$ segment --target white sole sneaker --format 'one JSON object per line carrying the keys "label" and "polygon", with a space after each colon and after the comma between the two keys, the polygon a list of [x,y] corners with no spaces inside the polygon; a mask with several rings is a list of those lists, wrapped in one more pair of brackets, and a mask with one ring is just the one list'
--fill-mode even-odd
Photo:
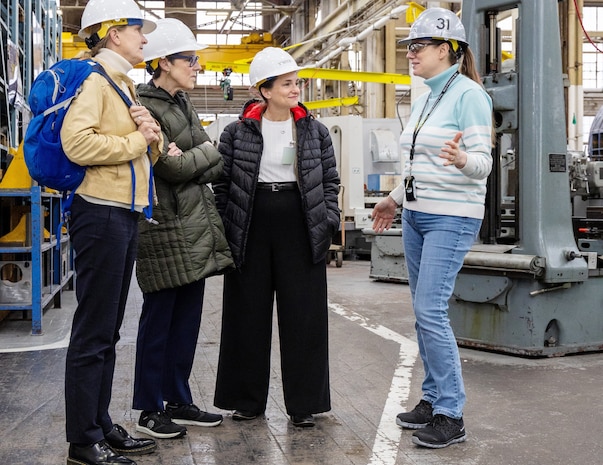
{"label": "white sole sneaker", "polygon": [[192,420],[172,418],[173,423],[180,425],[198,426],[203,427],[214,427],[220,425],[223,421],[223,419],[217,420],[213,422],[205,422]]}
{"label": "white sole sneaker", "polygon": [[186,428],[180,431],[165,433],[158,432],[144,426],[136,424],[136,431],[144,433],[155,438],[164,439],[171,439],[178,438],[184,436],[187,432]]}

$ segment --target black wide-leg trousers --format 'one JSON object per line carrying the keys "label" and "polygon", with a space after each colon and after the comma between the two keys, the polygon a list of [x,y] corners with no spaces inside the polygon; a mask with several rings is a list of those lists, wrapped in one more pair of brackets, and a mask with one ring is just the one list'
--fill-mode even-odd
{"label": "black wide-leg trousers", "polygon": [[228,273],[224,278],[223,312],[222,329],[215,398],[215,405],[221,409],[244,410],[259,413],[266,411],[269,384],[274,298],[276,299],[283,391],[287,413],[291,415],[324,412],[330,410],[328,350],[326,260],[313,264],[308,231],[301,205],[300,195],[297,190],[274,192],[258,189],[255,199],[243,266],[241,270]]}

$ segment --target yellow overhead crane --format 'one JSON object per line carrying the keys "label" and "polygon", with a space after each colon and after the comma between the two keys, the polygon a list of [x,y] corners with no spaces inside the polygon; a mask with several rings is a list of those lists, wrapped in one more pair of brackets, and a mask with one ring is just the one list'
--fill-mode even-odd
{"label": "yellow overhead crane", "polygon": [[[247,41],[242,39],[243,45],[211,45],[199,52],[199,63],[204,71],[222,72],[225,68],[230,68],[234,73],[248,74],[249,64],[257,52],[274,44],[269,42]],[[305,68],[299,71],[299,78],[368,82],[390,84],[401,84],[410,85],[410,76],[391,73],[384,73],[362,72],[322,68]],[[62,36],[63,58],[74,58],[80,53],[88,50],[83,40],[76,34],[63,32]],[[137,67],[144,68],[144,64],[140,63]]]}
{"label": "yellow overhead crane", "polygon": [[[242,59],[246,59],[250,60],[262,49],[273,44],[270,42],[250,42],[239,45],[210,45],[201,52],[197,52],[200,57],[199,63],[204,70],[207,69],[205,63],[208,61],[214,61],[232,63]],[[82,52],[88,51],[86,44],[77,34],[62,32],[62,58],[66,59],[75,57]],[[136,68],[144,68],[144,63],[140,63]],[[219,69],[220,73],[224,68]]]}
{"label": "yellow overhead crane", "polygon": [[[199,52],[199,63],[204,71],[221,72],[229,67],[233,72],[241,74],[249,74],[249,64],[257,52],[269,46],[273,46],[270,34],[264,34],[257,37],[252,35],[247,38],[243,38],[241,45],[211,45]],[[410,85],[410,76],[391,73],[358,72],[354,71],[323,68],[305,68],[299,71],[299,77],[307,79],[321,79],[339,81],[371,82],[376,83]],[[77,34],[63,33],[62,38],[63,58],[74,58],[80,53],[87,50],[85,43]],[[358,97],[345,97],[304,103],[310,109],[324,108],[336,106],[346,106],[358,104]],[[136,68],[143,68],[145,64],[141,63]]]}
{"label": "yellow overhead crane", "polygon": [[[345,81],[353,81],[368,82],[390,84],[399,84],[410,85],[410,76],[391,73],[384,73],[364,72],[323,68],[303,68],[298,73],[298,77],[306,79],[319,79]],[[205,70],[220,72],[226,68],[231,68],[233,72],[244,74],[248,74],[249,70],[249,64],[250,60],[241,59],[234,62],[216,62],[209,60],[205,61]],[[201,53],[204,53],[206,49]]]}

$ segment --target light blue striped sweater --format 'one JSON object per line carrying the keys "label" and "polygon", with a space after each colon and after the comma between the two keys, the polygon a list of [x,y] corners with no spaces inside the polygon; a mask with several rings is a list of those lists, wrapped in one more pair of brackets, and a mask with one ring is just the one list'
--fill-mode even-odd
{"label": "light blue striped sweater", "polygon": [[[492,105],[490,97],[480,85],[461,74],[456,77],[433,112],[421,128],[416,139],[414,158],[411,165],[409,157],[414,129],[427,98],[430,100],[423,116],[425,117],[450,77],[458,70],[457,64],[442,73],[425,81],[432,91],[422,96],[414,103],[409,120],[400,138],[401,152],[406,156],[403,179],[411,172],[416,182],[416,201],[406,201],[403,183],[389,194],[397,203],[407,209],[431,214],[461,216],[482,219],[484,214],[484,203],[486,191],[486,181],[492,167],[491,149]],[[459,130],[463,133],[459,146],[467,155],[467,163],[461,170],[453,166],[443,166],[444,160],[438,156],[445,141],[452,140]]]}

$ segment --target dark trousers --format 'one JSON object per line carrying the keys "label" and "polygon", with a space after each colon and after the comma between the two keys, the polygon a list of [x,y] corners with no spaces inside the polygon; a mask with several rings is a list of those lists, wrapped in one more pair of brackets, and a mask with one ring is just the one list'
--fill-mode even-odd
{"label": "dark trousers", "polygon": [[193,403],[189,380],[192,369],[201,320],[205,283],[205,279],[187,285],[145,294],[139,325],[137,341],[133,409],[151,411],[162,411],[164,407],[163,401],[186,404]]}
{"label": "dark trousers", "polygon": [[113,426],[109,411],[116,355],[115,347],[119,339],[119,330],[122,323],[136,254],[138,219],[139,214],[126,209],[92,204],[75,195],[72,207],[70,234],[75,253],[76,293],[78,303],[73,320],[71,336],[66,358],[65,387],[66,419],[66,434],[68,443],[91,444],[103,439]]}
{"label": "dark trousers", "polygon": [[215,404],[218,408],[245,410],[260,413],[266,409],[269,384],[274,297],[276,296],[283,390],[286,409],[289,414],[321,413],[330,410],[328,346],[326,265],[324,261],[313,265],[306,222],[301,207],[300,193],[296,190],[275,192],[259,190],[256,194],[246,250],[245,262],[241,270],[226,274],[224,280],[222,329],[215,398]]}

